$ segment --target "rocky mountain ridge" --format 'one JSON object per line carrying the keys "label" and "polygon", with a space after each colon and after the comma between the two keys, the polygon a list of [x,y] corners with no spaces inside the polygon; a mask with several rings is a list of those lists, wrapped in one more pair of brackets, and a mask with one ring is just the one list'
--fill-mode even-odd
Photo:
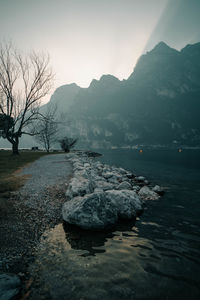
{"label": "rocky mountain ridge", "polygon": [[[150,51],[140,57],[132,73],[127,80],[120,80],[111,75],[104,75],[98,80],[93,80],[88,88],[81,88],[75,84],[67,84],[56,89],[48,104],[44,105],[42,110],[45,110],[49,103],[57,104],[58,110],[69,121],[64,134],[70,136],[79,137],[79,147],[100,148],[104,148],[123,147],[128,148],[140,146],[151,146],[180,147],[184,146],[195,147],[200,147],[200,124],[199,120],[200,100],[200,43],[185,46],[180,52],[171,48],[162,41]],[[24,141],[21,145],[26,145]]]}
{"label": "rocky mountain ridge", "polygon": [[87,89],[80,88],[73,99],[70,103],[70,108],[68,108],[68,91],[71,87],[69,84],[63,87],[62,94],[58,95],[58,89],[51,98],[51,102],[58,103],[62,100],[62,113],[64,110],[71,123],[70,128],[68,128],[68,135],[78,136],[81,145],[95,148],[126,147],[135,147],[136,145],[187,146],[200,146],[200,124],[198,114],[200,107],[199,96],[200,98],[200,43],[192,45],[188,45],[180,51],[171,48],[162,41],[155,48],[140,57],[134,71],[127,80],[120,81],[115,77],[111,75],[104,75],[98,80],[93,80]]}

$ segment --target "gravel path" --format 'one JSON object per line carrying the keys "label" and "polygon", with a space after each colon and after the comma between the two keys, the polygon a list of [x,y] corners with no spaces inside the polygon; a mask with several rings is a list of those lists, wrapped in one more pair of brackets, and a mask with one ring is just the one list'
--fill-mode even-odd
{"label": "gravel path", "polygon": [[[25,198],[25,204],[32,208],[36,208],[40,207],[41,208],[51,200],[47,198],[49,189],[56,191],[58,187],[62,186],[67,185],[68,180],[66,179],[72,174],[72,169],[71,165],[67,161],[67,154],[58,154],[56,155],[50,155],[43,157],[36,161],[28,167],[24,168],[20,175],[31,175],[31,179],[27,180],[20,192],[21,197]],[[45,208],[46,212],[49,209]]]}
{"label": "gravel path", "polygon": [[34,260],[34,250],[38,243],[41,235],[45,230],[53,227],[62,221],[61,210],[63,204],[66,200],[65,192],[72,173],[72,166],[67,160],[67,154],[56,154],[42,157],[29,166],[25,167],[19,175],[27,175],[28,178],[23,186],[18,193],[8,200],[8,212],[0,217],[0,272],[8,272],[18,274],[20,277],[24,286],[26,285],[29,275],[27,271],[29,264]]}

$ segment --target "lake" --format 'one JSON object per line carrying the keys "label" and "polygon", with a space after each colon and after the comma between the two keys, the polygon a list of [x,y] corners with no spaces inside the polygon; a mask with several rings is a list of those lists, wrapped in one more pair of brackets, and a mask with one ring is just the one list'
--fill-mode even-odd
{"label": "lake", "polygon": [[134,222],[120,224],[114,229],[107,232],[93,233],[71,229],[60,224],[50,231],[45,232],[41,240],[41,245],[36,258],[35,267],[43,284],[44,299],[48,293],[47,299],[103,299],[169,299],[200,299],[200,223],[199,219],[200,205],[200,150],[184,150],[180,153],[176,150],[145,150],[141,153],[136,150],[102,150],[103,157],[99,158],[102,162],[122,167],[132,171],[138,175],[144,176],[153,184],[158,184],[165,188],[166,194],[156,201],[149,201],[142,215]]}

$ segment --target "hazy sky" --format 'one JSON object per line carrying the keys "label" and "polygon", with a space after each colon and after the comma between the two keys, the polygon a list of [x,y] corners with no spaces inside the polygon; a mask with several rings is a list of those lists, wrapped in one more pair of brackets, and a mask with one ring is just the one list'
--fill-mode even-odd
{"label": "hazy sky", "polygon": [[[110,74],[114,75],[120,79],[127,78],[133,70],[135,63],[144,50],[153,46],[158,40],[164,40],[164,36],[168,31],[172,32],[177,29],[172,26],[168,29],[170,18],[174,20],[175,16],[180,10],[180,3],[190,3],[195,9],[195,2],[200,4],[200,0],[89,0],[0,0],[0,42],[4,39],[12,39],[19,48],[26,49],[44,50],[49,52],[51,58],[51,62],[56,76],[55,88],[60,85],[74,82],[83,87],[87,87],[93,78],[99,79],[104,74]],[[183,10],[187,20],[188,7],[185,7]],[[193,16],[189,15],[189,23],[193,21]],[[168,37],[168,42],[173,42],[173,37]],[[175,41],[178,36],[174,36]]]}
{"label": "hazy sky", "polygon": [[155,28],[150,37],[145,50],[150,49],[157,43],[161,40],[163,40],[172,47],[173,47],[179,50],[183,48],[188,43],[192,44],[200,41],[200,0],[169,0],[167,5],[162,14]]}

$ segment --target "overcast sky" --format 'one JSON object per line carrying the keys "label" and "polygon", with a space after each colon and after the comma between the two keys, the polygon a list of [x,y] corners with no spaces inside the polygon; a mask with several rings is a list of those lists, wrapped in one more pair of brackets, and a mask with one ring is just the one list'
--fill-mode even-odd
{"label": "overcast sky", "polygon": [[[55,88],[60,85],[74,82],[83,87],[87,87],[93,78],[99,79],[104,74],[112,74],[120,79],[127,78],[133,70],[137,60],[144,51],[148,50],[161,40],[168,42],[171,46],[179,48],[186,43],[200,41],[199,30],[193,31],[199,23],[199,8],[200,0],[78,0],[0,0],[0,42],[4,39],[12,39],[19,48],[26,49],[44,50],[49,52],[51,59],[51,63],[56,74]],[[191,28],[183,37],[184,26]],[[195,35],[189,39],[191,30]],[[177,21],[179,25],[177,30]]]}

